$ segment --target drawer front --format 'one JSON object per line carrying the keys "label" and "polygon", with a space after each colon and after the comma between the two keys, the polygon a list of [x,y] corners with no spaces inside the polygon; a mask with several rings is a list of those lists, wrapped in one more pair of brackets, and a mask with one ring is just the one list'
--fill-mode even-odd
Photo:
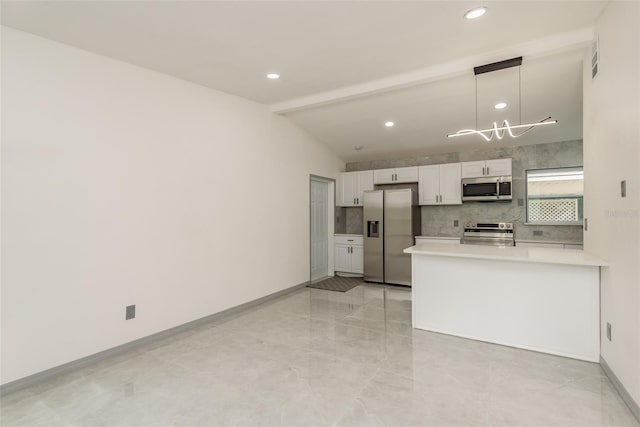
{"label": "drawer front", "polygon": [[350,245],[352,246],[356,245],[361,246],[363,245],[363,237],[361,236],[335,236],[335,244]]}

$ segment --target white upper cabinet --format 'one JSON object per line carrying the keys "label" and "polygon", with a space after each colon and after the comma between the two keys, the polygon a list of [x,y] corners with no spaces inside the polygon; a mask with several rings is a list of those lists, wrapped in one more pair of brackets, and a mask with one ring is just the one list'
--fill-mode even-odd
{"label": "white upper cabinet", "polygon": [[374,179],[374,184],[390,183],[394,183],[395,173],[395,169],[380,169],[373,171]]}
{"label": "white upper cabinet", "polygon": [[430,205],[437,204],[439,197],[439,165],[432,165],[430,166],[423,166],[419,167],[419,205]]}
{"label": "white upper cabinet", "polygon": [[506,159],[486,160],[486,170],[487,176],[507,176],[512,175],[512,159]]}
{"label": "white upper cabinet", "polygon": [[461,204],[461,163],[451,163],[453,164],[432,165],[419,167],[419,205],[446,205]]}
{"label": "white upper cabinet", "polygon": [[405,167],[401,168],[396,168],[396,178],[395,183],[401,183],[418,182],[418,167]]}
{"label": "white upper cabinet", "polygon": [[403,183],[418,182],[418,167],[404,167],[402,168],[384,169],[374,170],[374,184],[386,184]]}
{"label": "white upper cabinet", "polygon": [[338,188],[336,200],[337,206],[344,206],[348,207],[353,206],[362,206],[363,200],[363,192],[373,190],[374,186],[373,181],[373,171],[362,171],[360,172],[349,172],[341,173],[338,182]]}
{"label": "white upper cabinet", "polygon": [[486,161],[475,161],[471,162],[462,162],[462,178],[482,177],[485,176],[486,165]]}
{"label": "white upper cabinet", "polygon": [[440,173],[440,204],[445,204],[449,205],[454,204],[462,204],[461,193],[461,163],[453,163],[451,164],[446,164],[440,165],[439,171]]}
{"label": "white upper cabinet", "polygon": [[507,176],[512,174],[512,159],[508,158],[509,159],[499,159],[483,161],[463,162],[462,165],[462,178],[490,177],[495,176]]}

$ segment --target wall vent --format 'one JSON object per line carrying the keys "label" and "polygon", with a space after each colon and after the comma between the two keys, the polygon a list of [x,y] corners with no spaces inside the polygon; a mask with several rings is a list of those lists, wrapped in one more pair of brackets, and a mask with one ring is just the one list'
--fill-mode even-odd
{"label": "wall vent", "polygon": [[592,75],[592,79],[595,79],[599,72],[599,61],[600,57],[599,50],[599,38],[597,35],[594,41],[593,40],[592,49],[592,57],[591,61]]}

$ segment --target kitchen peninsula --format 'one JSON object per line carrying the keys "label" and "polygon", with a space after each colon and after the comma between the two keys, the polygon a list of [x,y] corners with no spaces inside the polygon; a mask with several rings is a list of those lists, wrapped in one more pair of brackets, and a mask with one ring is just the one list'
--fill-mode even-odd
{"label": "kitchen peninsula", "polygon": [[404,250],[412,256],[412,303],[413,327],[421,329],[589,361],[598,362],[600,353],[600,308],[599,269],[608,263],[580,250],[524,247],[506,247],[422,243]]}

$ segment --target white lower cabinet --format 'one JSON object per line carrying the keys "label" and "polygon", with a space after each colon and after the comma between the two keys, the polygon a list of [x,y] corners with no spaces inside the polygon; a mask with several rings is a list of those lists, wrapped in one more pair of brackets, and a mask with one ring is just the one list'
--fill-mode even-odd
{"label": "white lower cabinet", "polygon": [[350,246],[339,244],[335,244],[335,271],[345,271],[350,272],[352,268],[352,257],[350,251]]}
{"label": "white lower cabinet", "polygon": [[363,237],[360,235],[335,235],[335,271],[339,272],[359,274],[363,274]]}
{"label": "white lower cabinet", "polygon": [[363,263],[364,259],[363,246],[352,246],[351,253],[351,272],[356,273],[363,274]]}

